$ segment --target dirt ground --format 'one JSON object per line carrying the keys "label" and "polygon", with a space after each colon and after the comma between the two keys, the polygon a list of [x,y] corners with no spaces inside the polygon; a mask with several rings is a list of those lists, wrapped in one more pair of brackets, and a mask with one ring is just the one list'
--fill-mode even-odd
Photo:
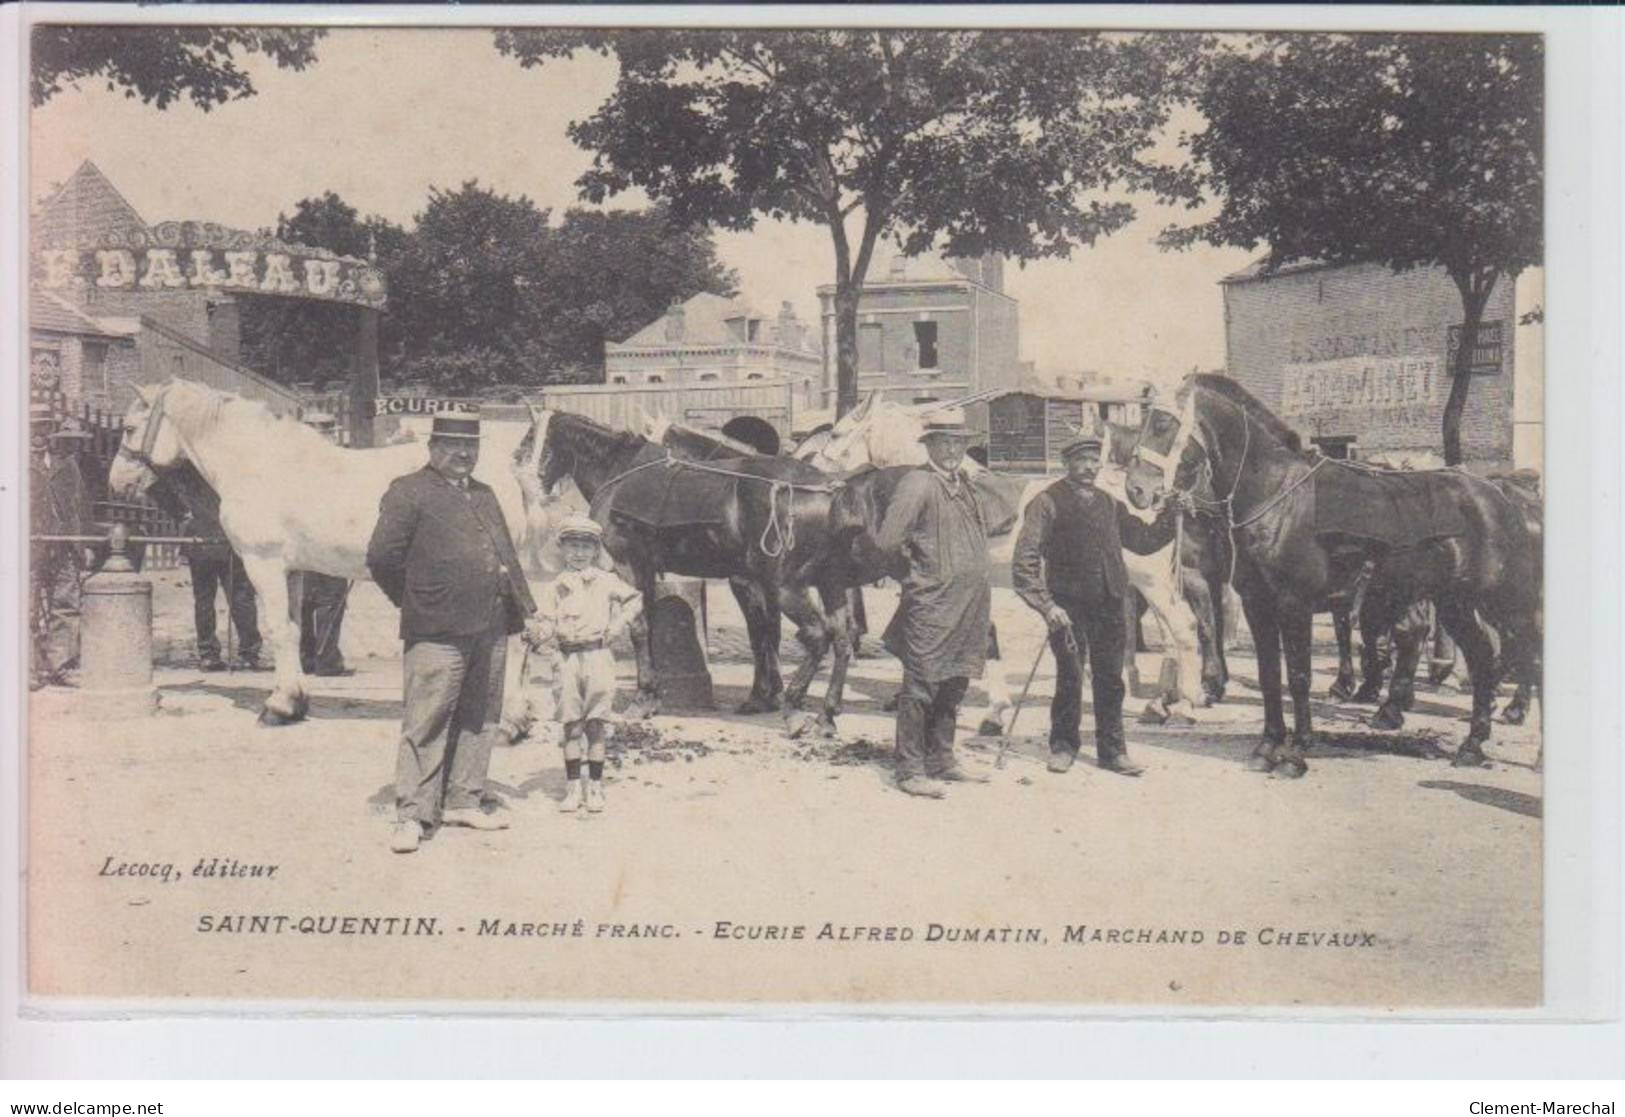
{"label": "dirt ground", "polygon": [[[1080,763],[1066,776],[1045,771],[1043,743],[1054,670],[1046,655],[1011,743],[972,737],[981,707],[976,687],[960,721],[965,765],[992,778],[934,803],[906,798],[890,785],[891,720],[880,707],[899,677],[896,662],[880,655],[856,660],[838,741],[789,742],[776,717],[686,713],[620,726],[613,748],[604,815],[559,815],[563,767],[550,732],[495,754],[490,773],[508,831],[443,830],[408,857],[387,850],[401,682],[394,614],[373,586],[357,586],[343,641],[354,677],[314,680],[311,719],[275,730],[254,723],[269,674],[200,675],[190,664],[190,601],[185,569],[154,574],[160,714],[139,720],[88,721],[83,692],[42,691],[31,705],[28,910],[31,989],[37,995],[211,999],[718,1003],[728,1001],[1413,1008],[1537,1005],[1541,995],[1541,778],[1535,770],[1538,715],[1525,728],[1497,727],[1487,770],[1450,767],[1469,700],[1453,687],[1423,687],[1404,731],[1382,734],[1364,727],[1371,708],[1315,703],[1319,736],[1304,780],[1275,780],[1243,769],[1262,717],[1250,652],[1232,652],[1232,694],[1192,729],[1127,726],[1132,755],[1149,770],[1134,781]],[[731,710],[749,688],[749,660],[729,594],[710,592],[712,670],[721,707]],[[1018,692],[1042,635],[1039,618],[996,589],[1006,672]],[[262,876],[207,875],[213,861],[261,867]],[[882,590],[869,598],[877,630],[896,600]],[[1320,655],[1314,689],[1324,695],[1334,663]]]}

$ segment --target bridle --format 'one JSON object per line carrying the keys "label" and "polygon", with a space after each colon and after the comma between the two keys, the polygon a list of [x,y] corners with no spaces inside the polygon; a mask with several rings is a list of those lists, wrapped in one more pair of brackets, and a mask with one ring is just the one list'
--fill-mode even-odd
{"label": "bridle", "polygon": [[155,468],[150,456],[155,448],[160,429],[165,418],[165,403],[167,396],[167,385],[158,390],[149,408],[138,449],[132,449],[121,439],[120,450],[139,463],[149,468]]}

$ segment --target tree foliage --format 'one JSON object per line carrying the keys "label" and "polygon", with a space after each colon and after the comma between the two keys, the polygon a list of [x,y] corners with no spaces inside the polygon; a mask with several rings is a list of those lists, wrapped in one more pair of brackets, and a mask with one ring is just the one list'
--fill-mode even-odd
{"label": "tree foliage", "polygon": [[[718,262],[712,237],[702,230],[673,228],[662,208],[600,212],[571,208],[557,226],[529,198],[502,196],[471,181],[454,191],[434,190],[411,230],[376,217],[365,218],[333,192],[300,201],[273,230],[279,239],[364,258],[374,253],[389,287],[389,301],[380,325],[380,374],[385,381],[421,383],[453,395],[482,394],[500,386],[597,379],[602,373],[604,340],[620,340],[660,317],[670,303],[703,292],[731,295],[737,279]],[[354,308],[309,300],[248,296],[242,300],[243,362],[278,379],[325,385],[348,378],[356,341]]]}
{"label": "tree foliage", "polygon": [[1114,185],[1156,187],[1177,195],[1184,184],[1146,156],[1177,84],[1155,39],[1096,34],[857,29],[792,31],[626,31],[507,29],[496,32],[496,47],[529,68],[585,50],[615,57],[620,67],[615,90],[590,118],[572,123],[569,135],[596,158],[579,183],[584,197],[595,202],[635,187],[668,205],[674,222],[749,230],[759,217],[820,223],[830,231],[835,262],[839,405],[844,411],[856,401],[856,302],[878,241],[891,237],[910,255],[930,249],[964,257],[993,251],[1022,260],[1061,255],[1125,225],[1134,213],[1127,203],[1104,196]]}
{"label": "tree foliage", "polygon": [[31,44],[31,99],[39,107],[64,88],[92,78],[104,78],[107,88],[163,109],[185,95],[202,111],[256,93],[249,74],[239,66],[237,54],[263,54],[280,68],[299,71],[316,61],[316,42],[327,33],[319,28],[274,28],[189,25],[76,25],[40,25],[33,29]]}
{"label": "tree foliage", "polygon": [[1396,270],[1443,266],[1461,292],[1465,323],[1452,388],[1442,420],[1446,462],[1461,462],[1460,424],[1472,378],[1466,371],[1486,302],[1498,281],[1511,279],[1542,259],[1543,44],[1539,35],[1335,35],[1288,34],[1204,43],[1195,102],[1207,125],[1186,138],[1198,191],[1220,202],[1213,218],[1164,232],[1163,244],[1176,248],[1200,241],[1251,248],[1267,244],[1267,269],[1297,260],[1382,263]]}
{"label": "tree foliage", "polygon": [[[320,387],[350,376],[356,340],[356,311],[350,306],[312,300],[250,295],[241,299],[242,356],[244,363],[281,381],[311,382]],[[392,263],[403,251],[408,235],[403,228],[374,215],[362,220],[357,210],[332,192],[298,202],[292,215],[280,214],[273,234],[282,241],[326,249],[363,260],[375,254],[387,278]],[[398,317],[385,314],[380,326],[380,350],[398,347]]]}

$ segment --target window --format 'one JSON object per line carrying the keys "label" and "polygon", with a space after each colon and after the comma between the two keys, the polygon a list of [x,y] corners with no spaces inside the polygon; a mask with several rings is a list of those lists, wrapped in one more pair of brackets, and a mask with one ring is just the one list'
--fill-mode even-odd
{"label": "window", "polygon": [[650,384],[660,384],[664,383],[664,379],[662,375],[658,374],[648,374],[645,383]]}
{"label": "window", "polygon": [[915,321],[913,325],[918,356],[918,369],[934,369],[938,367],[938,324],[934,321]]}
{"label": "window", "polygon": [[626,376],[622,375],[618,375],[611,377],[610,384],[620,384],[624,385],[628,382]]}
{"label": "window", "polygon": [[881,324],[877,322],[864,322],[859,324],[858,343],[858,369],[860,373],[875,373],[884,371],[884,357],[883,332]]}
{"label": "window", "polygon": [[747,325],[747,340],[751,342],[756,342],[759,337],[759,331],[761,323],[759,319],[750,319]]}
{"label": "window", "polygon": [[758,381],[764,379],[763,373],[755,372],[745,375],[745,380],[750,381]]}
{"label": "window", "polygon": [[82,346],[82,361],[81,378],[82,390],[88,392],[94,391],[104,394],[110,392],[109,371],[106,360],[108,351],[107,343],[87,341]]}
{"label": "window", "polygon": [[185,376],[185,355],[177,353],[172,356],[171,363],[171,370],[173,375],[180,376]]}
{"label": "window", "polygon": [[719,379],[718,374],[714,372],[709,372],[707,373],[701,373],[698,377],[699,382],[713,382]]}

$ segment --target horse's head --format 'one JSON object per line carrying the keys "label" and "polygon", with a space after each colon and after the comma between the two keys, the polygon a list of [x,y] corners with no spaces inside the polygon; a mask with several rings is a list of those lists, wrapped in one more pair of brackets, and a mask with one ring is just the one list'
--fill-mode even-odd
{"label": "horse's head", "polygon": [[170,386],[136,386],[136,398],[124,418],[120,443],[109,474],[108,485],[110,492],[123,498],[145,493],[157,477],[154,470],[171,467],[184,460],[185,452],[173,422],[166,419],[165,405]]}
{"label": "horse's head", "polygon": [[1186,386],[1172,402],[1147,402],[1142,423],[1128,447],[1114,430],[1108,433],[1115,454],[1123,457],[1124,488],[1130,503],[1137,508],[1149,508],[1172,489],[1190,491],[1197,488],[1205,447],[1197,428],[1192,390]]}
{"label": "horse's head", "polygon": [[539,480],[541,492],[545,495],[554,492],[571,473],[574,466],[574,452],[569,440],[570,416],[544,409],[537,413],[531,430],[525,438],[532,441],[534,446],[535,475]]}

